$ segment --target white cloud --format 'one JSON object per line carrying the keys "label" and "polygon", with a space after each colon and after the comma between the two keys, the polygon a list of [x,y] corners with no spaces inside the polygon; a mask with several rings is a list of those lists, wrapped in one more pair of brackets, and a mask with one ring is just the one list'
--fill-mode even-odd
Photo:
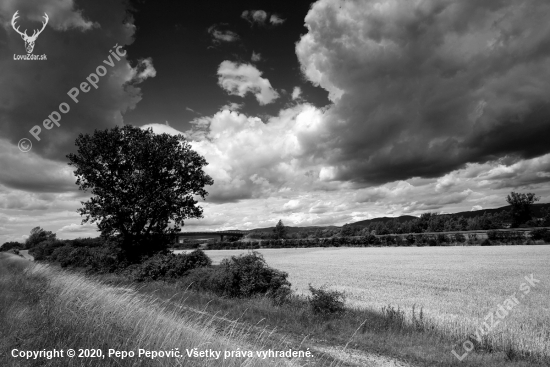
{"label": "white cloud", "polygon": [[255,24],[263,26],[263,25],[270,24],[273,26],[277,26],[282,24],[286,21],[276,14],[271,14],[268,18],[268,13],[263,10],[246,10],[242,12],[241,17],[253,25]]}
{"label": "white cloud", "polygon": [[283,210],[286,212],[291,211],[295,211],[301,208],[302,206],[300,200],[296,199],[292,199],[283,205]]}
{"label": "white cloud", "polygon": [[139,84],[148,78],[156,76],[156,71],[152,63],[152,58],[148,57],[150,58],[146,58],[138,60],[137,66],[132,69],[131,79]]}
{"label": "white cloud", "polygon": [[235,32],[228,30],[220,30],[217,25],[212,25],[212,26],[208,28],[208,33],[210,33],[211,34],[213,43],[220,44],[218,43],[225,42],[234,42],[238,40],[239,40],[239,36]]}
{"label": "white cloud", "polygon": [[297,100],[298,99],[301,97],[302,92],[300,87],[297,86],[295,87],[294,88],[291,96],[293,100]]}
{"label": "white cloud", "polygon": [[158,124],[154,123],[152,124],[148,124],[141,126],[141,129],[152,129],[154,133],[159,134],[166,133],[170,135],[176,135],[180,134],[185,135],[184,133],[166,124]]}
{"label": "white cloud", "polygon": [[231,102],[220,107],[220,110],[224,110],[237,111],[241,109],[244,105],[244,103],[240,103]]}
{"label": "white cloud", "polygon": [[275,25],[279,25],[284,23],[285,21],[285,19],[280,18],[278,15],[274,14],[272,14],[270,18],[270,22]]}
{"label": "white cloud", "polygon": [[240,64],[229,61],[223,61],[218,68],[218,84],[230,94],[243,97],[248,93],[253,93],[258,101],[262,105],[269,104],[279,97],[279,95],[276,90],[272,88],[269,80],[261,77],[262,73],[255,67],[249,64]]}
{"label": "white cloud", "polygon": [[253,51],[252,53],[251,60],[251,61],[256,62],[260,61],[262,58],[260,53],[257,53]]}
{"label": "white cloud", "polygon": [[[63,226],[55,232],[64,233],[93,233],[98,231],[97,225],[88,223],[82,224],[78,224],[72,223],[68,225]],[[96,232],[93,236],[94,237],[98,236]]]}
{"label": "white cloud", "polygon": [[257,24],[263,25],[264,24],[266,19],[267,19],[267,14],[265,11],[261,10],[244,10],[240,17],[246,20],[252,24],[256,23]]}

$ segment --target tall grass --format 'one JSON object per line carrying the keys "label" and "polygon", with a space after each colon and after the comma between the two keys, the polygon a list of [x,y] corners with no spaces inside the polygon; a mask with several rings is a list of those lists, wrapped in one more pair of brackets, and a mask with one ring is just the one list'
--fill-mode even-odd
{"label": "tall grass", "polygon": [[[233,357],[223,358],[225,351],[247,350],[256,351],[265,347],[266,336],[260,335],[249,335],[246,330],[232,327],[217,331],[209,319],[192,314],[187,314],[181,310],[166,307],[154,297],[141,294],[129,287],[123,288],[104,284],[74,273],[64,272],[45,265],[32,263],[13,255],[0,254],[0,360],[0,366],[25,366],[29,365],[52,366],[249,366],[291,366],[300,365],[300,361],[281,358],[270,359]],[[105,355],[110,348],[120,351],[133,351],[138,355],[138,348],[154,351],[169,351],[178,348],[183,358],[140,359],[136,357],[122,360],[117,358],[67,358],[35,361],[31,362],[11,356],[11,350],[54,350],[73,348],[102,349]],[[192,349],[221,351],[221,359],[187,357],[186,349]]]}

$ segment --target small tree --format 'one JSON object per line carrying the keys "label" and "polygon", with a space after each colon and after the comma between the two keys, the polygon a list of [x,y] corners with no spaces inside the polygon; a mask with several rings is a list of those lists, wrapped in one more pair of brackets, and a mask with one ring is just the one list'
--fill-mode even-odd
{"label": "small tree", "polygon": [[213,180],[203,172],[203,168],[207,163],[205,159],[193,150],[182,135],[154,134],[152,129],[145,130],[129,125],[102,131],[96,130],[93,135],[80,134],[74,143],[78,148],[77,154],[69,154],[70,165],[75,167],[76,183],[83,192],[90,190],[93,196],[77,211],[86,218],[82,222],[95,222],[104,237],[119,236],[121,240],[119,245],[130,260],[138,260],[141,255],[151,251],[151,246],[156,246],[160,240],[159,250],[168,243],[169,235],[179,232],[186,218],[202,218],[202,208],[197,205],[196,197],[204,198],[208,195],[203,186],[213,184]]}
{"label": "small tree", "polygon": [[56,234],[50,231],[46,231],[40,227],[36,227],[31,230],[30,235],[27,239],[25,243],[25,247],[26,249],[30,249],[34,247],[38,244],[45,241],[50,240],[55,240],[56,238]]}
{"label": "small tree", "polygon": [[287,233],[286,227],[284,225],[282,221],[283,220],[279,220],[273,231],[277,239],[282,239],[286,237]]}
{"label": "small tree", "polygon": [[511,194],[507,196],[506,201],[511,205],[512,227],[516,227],[526,222],[532,218],[531,209],[531,205],[536,201],[540,200],[540,197],[536,197],[534,193],[519,193],[511,192]]}

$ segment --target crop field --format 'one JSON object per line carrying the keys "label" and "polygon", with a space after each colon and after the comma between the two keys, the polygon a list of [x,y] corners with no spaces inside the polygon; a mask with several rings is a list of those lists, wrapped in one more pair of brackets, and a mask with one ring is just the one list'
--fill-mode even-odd
{"label": "crop field", "polygon": [[[472,334],[484,323],[486,315],[495,311],[507,299],[515,295],[519,302],[488,335],[492,342],[501,345],[514,344],[524,350],[550,355],[550,246],[495,246],[489,247],[462,246],[456,247],[322,248],[296,249],[259,249],[269,265],[289,273],[289,279],[297,293],[308,294],[308,283],[318,287],[323,285],[345,292],[349,306],[378,309],[390,305],[401,308],[409,319],[412,314],[412,308],[423,308],[424,316],[439,332],[459,339]],[[206,252],[216,263],[226,257],[242,253],[247,250],[215,250]],[[528,294],[524,294],[520,287],[532,273],[537,281]]]}

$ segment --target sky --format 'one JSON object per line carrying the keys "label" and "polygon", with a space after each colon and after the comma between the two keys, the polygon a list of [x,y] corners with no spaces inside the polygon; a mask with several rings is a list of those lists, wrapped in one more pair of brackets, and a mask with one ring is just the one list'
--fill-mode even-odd
{"label": "sky", "polygon": [[[74,152],[76,136],[127,124],[153,129],[155,133],[182,134],[210,164],[204,170],[215,180],[203,202],[204,218],[186,220],[183,231],[256,228],[274,226],[280,218],[289,226],[339,225],[381,216],[418,215],[427,212],[450,213],[504,206],[509,192],[535,192],[543,202],[550,202],[550,7],[547,0],[461,0],[365,0],[271,1],[65,0],[5,0],[0,3],[0,242],[24,240],[36,225],[65,238],[97,236],[96,226],[82,221],[77,210],[90,194],[79,190],[65,155]],[[45,12],[49,20],[35,41],[33,55],[46,55],[47,60],[20,60],[27,53],[21,33],[41,29]]]}

